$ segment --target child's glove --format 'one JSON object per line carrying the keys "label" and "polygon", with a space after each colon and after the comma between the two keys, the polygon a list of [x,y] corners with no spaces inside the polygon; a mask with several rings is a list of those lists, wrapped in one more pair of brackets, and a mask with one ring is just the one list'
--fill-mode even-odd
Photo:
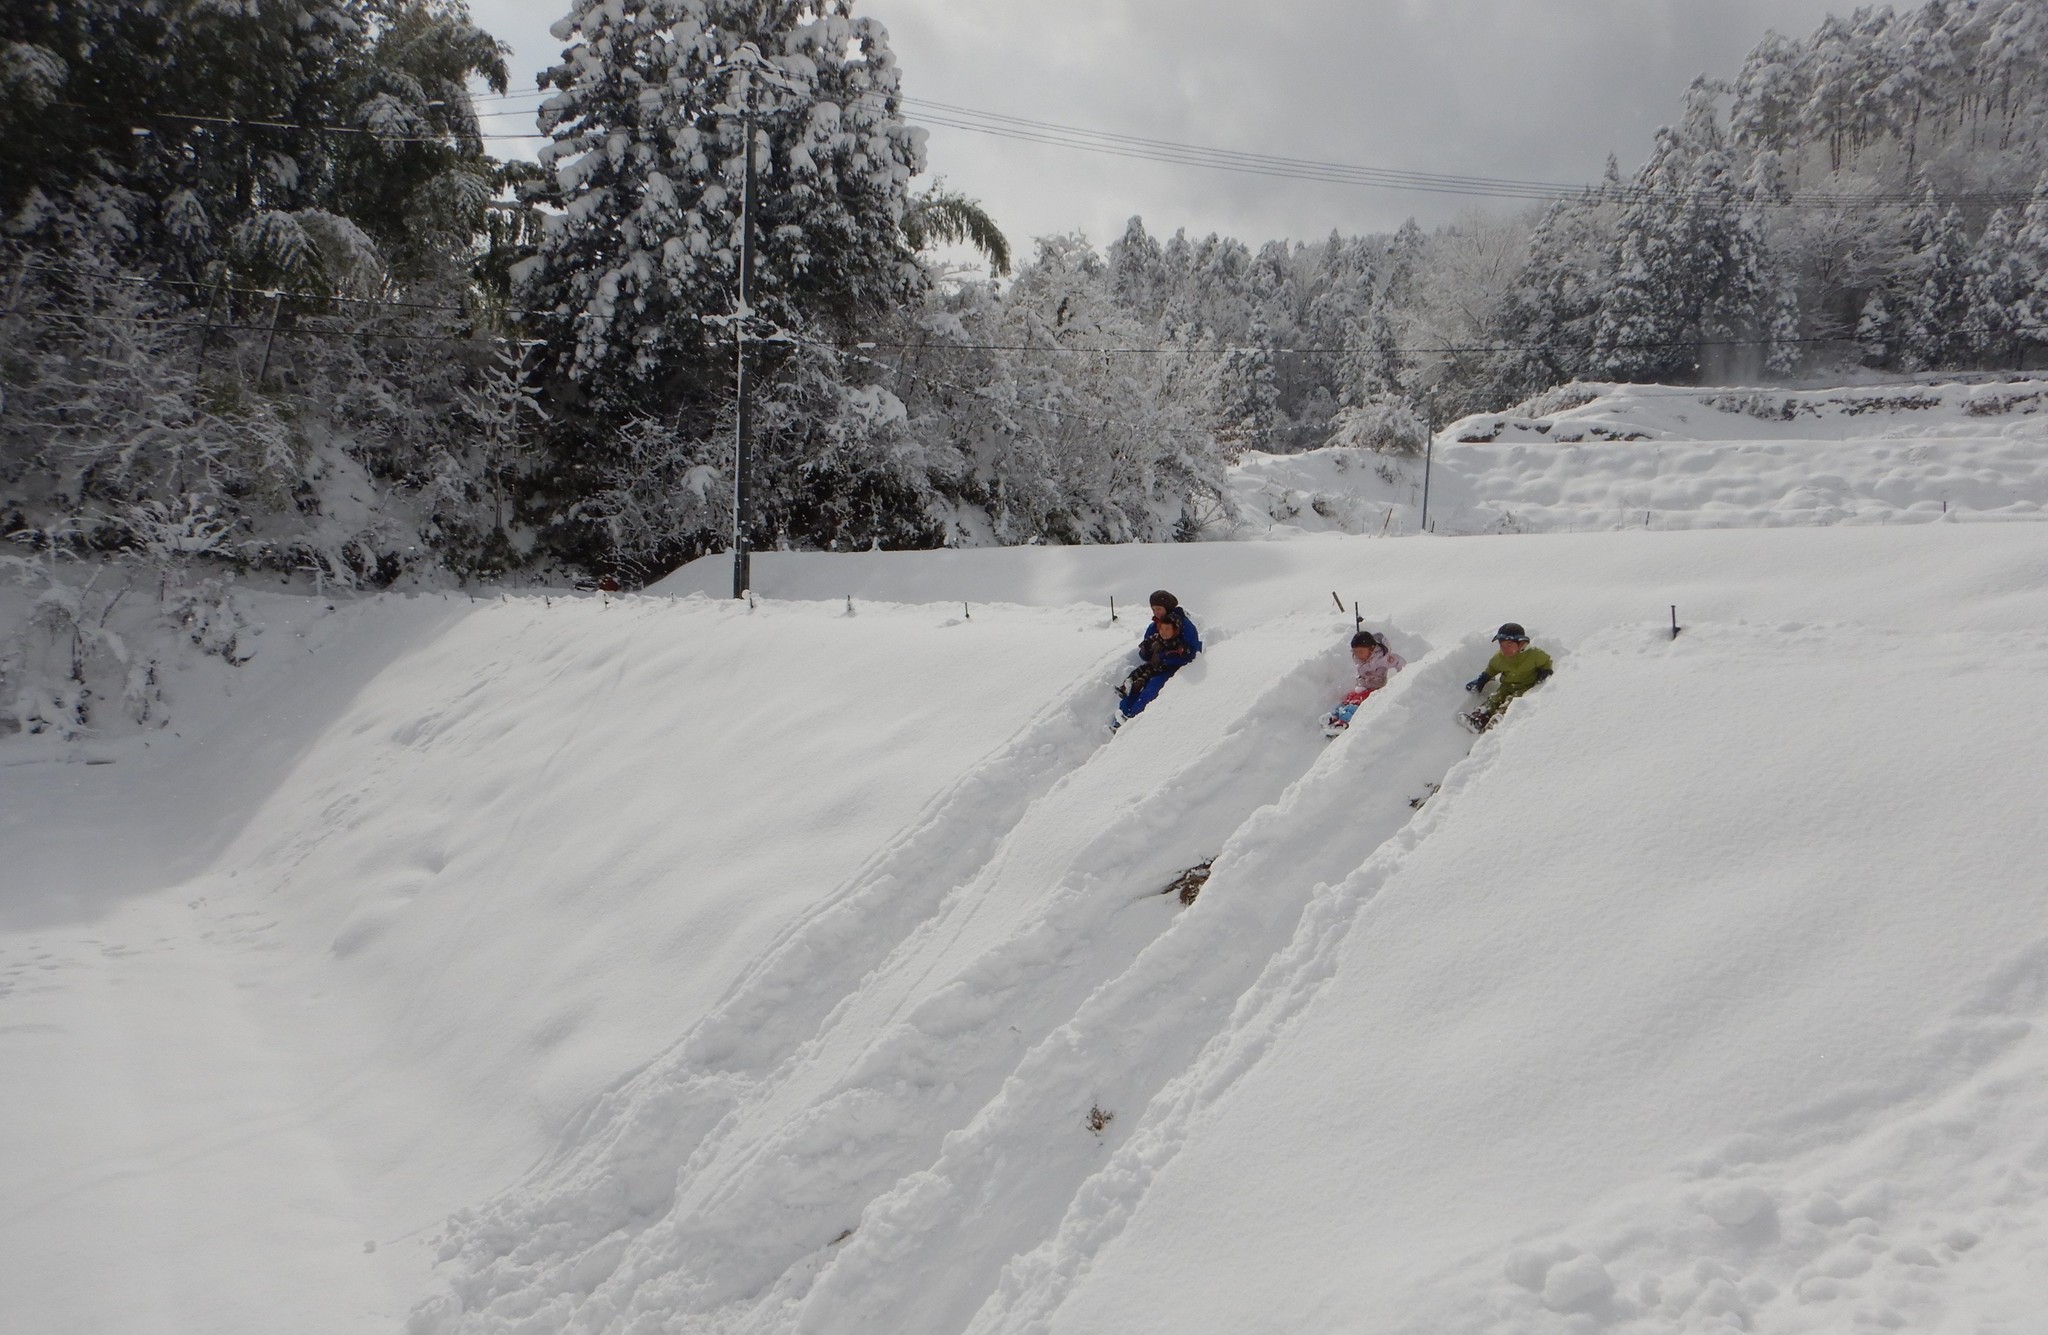
{"label": "child's glove", "polygon": [[1464,689],[1469,692],[1476,692],[1483,689],[1490,679],[1487,674],[1483,673],[1464,684]]}
{"label": "child's glove", "polygon": [[1539,668],[1534,675],[1534,681],[1540,683],[1553,675],[1553,669],[1549,668]]}

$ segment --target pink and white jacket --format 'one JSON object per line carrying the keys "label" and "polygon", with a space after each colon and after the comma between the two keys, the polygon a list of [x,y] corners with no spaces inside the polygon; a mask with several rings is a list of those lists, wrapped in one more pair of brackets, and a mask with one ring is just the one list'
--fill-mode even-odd
{"label": "pink and white jacket", "polygon": [[1359,700],[1384,687],[1392,674],[1406,667],[1404,658],[1385,648],[1378,648],[1364,662],[1355,662],[1357,681],[1355,688],[1347,696],[1347,701]]}

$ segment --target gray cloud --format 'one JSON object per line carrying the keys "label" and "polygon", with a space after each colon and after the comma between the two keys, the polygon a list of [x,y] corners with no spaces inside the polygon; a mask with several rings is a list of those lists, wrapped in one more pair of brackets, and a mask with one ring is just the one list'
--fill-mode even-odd
{"label": "gray cloud", "polygon": [[[889,26],[910,95],[1022,117],[1231,149],[1413,170],[1562,181],[1593,180],[1611,150],[1628,169],[1646,154],[1657,126],[1676,118],[1684,89],[1696,73],[1727,78],[1768,28],[1803,36],[1830,10],[1826,0],[1310,0],[1254,6],[1208,0],[874,0],[861,8]],[[1015,240],[1070,229],[1107,241],[1134,212],[1156,231],[1224,232],[1249,240],[1390,229],[1411,216],[1429,225],[1472,207],[1509,208],[1503,203],[1268,178],[1135,161],[933,127],[930,169],[984,203]],[[514,86],[524,90],[559,48],[545,30],[567,7],[561,0],[470,0],[478,21],[514,46]]]}

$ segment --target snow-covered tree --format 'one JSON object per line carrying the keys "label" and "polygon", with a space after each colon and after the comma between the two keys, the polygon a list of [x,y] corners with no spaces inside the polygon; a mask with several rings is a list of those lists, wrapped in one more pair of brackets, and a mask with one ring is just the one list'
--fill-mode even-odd
{"label": "snow-covered tree", "polygon": [[1916,225],[1914,250],[1901,271],[1906,283],[1906,300],[1896,332],[1897,359],[1901,368],[1910,371],[1961,366],[1970,359],[1975,338],[1971,326],[1970,257],[1960,212],[1953,206],[1939,211],[1931,193]]}
{"label": "snow-covered tree", "polygon": [[2029,257],[2017,245],[2013,220],[2007,210],[1997,209],[1991,215],[1970,254],[1965,281],[1964,335],[1959,347],[1966,347],[1972,360],[1996,366],[2016,366],[2025,344],[2026,305],[2038,276],[2029,266]]}
{"label": "snow-covered tree", "polygon": [[1216,383],[1217,442],[1227,458],[1234,459],[1246,449],[1272,450],[1281,422],[1272,333],[1262,319],[1253,324],[1244,343],[1228,348],[1222,357]]}
{"label": "snow-covered tree", "polygon": [[[828,341],[852,335],[918,294],[928,279],[902,227],[912,177],[923,168],[923,134],[901,118],[898,70],[883,27],[853,13],[850,0],[767,7],[744,0],[581,0],[553,31],[568,47],[541,81],[554,92],[541,108],[546,179],[533,196],[550,210],[537,252],[512,273],[519,304],[544,312],[533,321],[550,359],[549,405],[556,417],[542,487],[555,551],[597,562],[611,538],[580,501],[585,482],[631,464],[612,456],[618,425],[645,417],[671,423],[708,461],[729,392],[733,336],[721,319],[737,306],[744,163],[751,152],[757,177],[750,306],[757,328]],[[756,365],[764,394],[778,371],[811,364],[779,353]],[[772,542],[772,526],[753,538]]]}

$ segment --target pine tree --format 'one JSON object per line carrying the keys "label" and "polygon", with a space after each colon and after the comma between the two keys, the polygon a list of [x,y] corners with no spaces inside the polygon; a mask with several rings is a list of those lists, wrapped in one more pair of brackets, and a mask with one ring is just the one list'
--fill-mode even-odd
{"label": "pine tree", "polygon": [[2027,267],[2027,258],[2017,246],[2012,219],[2005,209],[1994,210],[1971,253],[1965,278],[1964,330],[1956,341],[1960,350],[1966,348],[1971,362],[1994,367],[2015,367],[2024,343],[2025,307],[2036,277]]}
{"label": "pine tree", "polygon": [[1156,321],[1163,312],[1171,282],[1161,245],[1147,233],[1142,218],[1134,216],[1128,220],[1124,234],[1107,248],[1112,289],[1117,301],[1142,319]]}
{"label": "pine tree", "polygon": [[2014,332],[2021,351],[2015,354],[2024,358],[2024,349],[2048,346],[2048,177],[2042,177],[2024,213],[2013,243],[2018,262],[2018,276],[2027,289],[2014,304]]}
{"label": "pine tree", "polygon": [[[1909,271],[1914,279],[1898,329],[1897,342],[1900,367],[1906,370],[1945,369],[1967,364],[1973,347],[1970,327],[1969,254],[1960,212],[1953,205],[1928,224],[1922,221]],[[1934,203],[1931,191],[1922,215],[1934,214]]]}
{"label": "pine tree", "polygon": [[1648,165],[1638,174],[1620,222],[1620,241],[1611,284],[1603,297],[1595,333],[1595,366],[1601,374],[1620,380],[1683,379],[1696,371],[1695,325],[1687,309],[1686,272],[1690,264],[1684,146],[1677,133],[1667,127],[1659,132],[1657,146]]}
{"label": "pine tree", "polygon": [[915,295],[924,280],[897,226],[910,178],[924,166],[920,135],[901,119],[896,63],[880,24],[852,16],[850,0],[768,10],[744,0],[580,0],[552,31],[571,46],[542,82],[556,93],[542,108],[541,128],[553,138],[540,155],[553,179],[537,198],[557,210],[536,256],[517,274],[521,301],[548,311],[541,328],[564,358],[560,368],[595,398],[622,393],[642,409],[674,410],[677,392],[656,387],[701,367],[717,337],[700,317],[730,310],[738,262],[743,108],[752,105],[758,191],[754,309],[785,326],[849,331],[858,319]]}
{"label": "pine tree", "polygon": [[1899,359],[1894,344],[1894,323],[1883,291],[1872,291],[1862,306],[1855,332],[1856,341],[1864,364],[1873,367],[1885,367],[1893,364]]}
{"label": "pine tree", "polygon": [[[617,424],[645,417],[669,423],[695,445],[689,466],[730,467],[729,438],[719,428],[730,385],[731,339],[717,320],[736,305],[743,164],[751,152],[757,171],[751,313],[764,326],[827,342],[851,335],[918,295],[928,280],[900,227],[911,179],[923,166],[922,136],[901,119],[898,70],[882,26],[852,13],[851,0],[766,8],[747,0],[581,0],[553,31],[569,48],[542,81],[556,93],[541,109],[541,126],[553,138],[540,155],[548,179],[535,198],[552,210],[536,254],[513,270],[520,304],[547,312],[535,322],[550,355],[549,405],[556,418],[541,484],[555,550],[575,561],[601,562],[610,535],[581,504],[588,480],[630,466],[608,456]],[[816,401],[833,367],[791,353],[756,362],[763,393],[786,371],[790,400]],[[824,540],[841,530],[821,498],[784,505],[791,541]],[[822,460],[800,458],[788,465],[823,487],[839,474]],[[679,531],[663,561],[694,555],[701,539]],[[755,541],[775,542],[779,533],[765,526]],[[804,532],[807,515],[828,528]]]}
{"label": "pine tree", "polygon": [[1228,349],[1222,359],[1216,385],[1217,439],[1226,459],[1233,460],[1248,449],[1275,451],[1275,437],[1280,421],[1278,388],[1275,373],[1271,331],[1262,319],[1255,321],[1244,343]]}

